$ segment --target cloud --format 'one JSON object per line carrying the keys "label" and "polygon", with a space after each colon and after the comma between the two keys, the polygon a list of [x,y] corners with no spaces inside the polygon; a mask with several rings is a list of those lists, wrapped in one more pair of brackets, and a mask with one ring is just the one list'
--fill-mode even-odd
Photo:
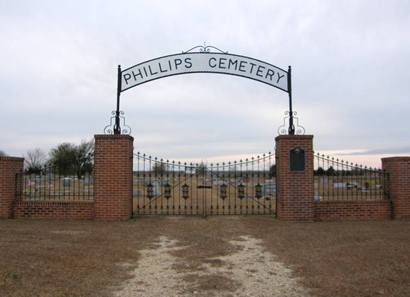
{"label": "cloud", "polygon": [[[71,1],[56,4],[52,1],[10,1],[0,3],[0,38],[5,41],[0,48],[0,87],[1,127],[7,127],[0,137],[1,148],[11,154],[21,154],[35,147],[46,149],[65,141],[80,141],[102,131],[115,107],[116,68],[119,63],[125,67],[159,56],[180,52],[205,41],[229,52],[258,58],[283,68],[293,65],[294,106],[306,131],[315,135],[315,150],[344,151],[365,148],[360,154],[372,155],[384,152],[370,148],[385,148],[391,153],[401,153],[408,146],[410,105],[407,100],[410,89],[408,67],[410,60],[410,41],[407,30],[410,26],[410,4],[405,1],[290,1],[210,1],[182,1],[120,1],[115,3],[100,1]],[[123,93],[121,103],[127,122],[132,128],[137,148],[146,152],[171,158],[207,158],[265,152],[273,149],[273,139],[287,109],[287,93],[243,78],[199,74],[168,78],[146,84]]]}
{"label": "cloud", "polygon": [[384,148],[368,149],[356,151],[354,151],[342,153],[339,155],[379,155],[384,154],[388,155],[395,154],[399,155],[404,154],[410,154],[410,146],[402,146],[398,147],[390,147]]}

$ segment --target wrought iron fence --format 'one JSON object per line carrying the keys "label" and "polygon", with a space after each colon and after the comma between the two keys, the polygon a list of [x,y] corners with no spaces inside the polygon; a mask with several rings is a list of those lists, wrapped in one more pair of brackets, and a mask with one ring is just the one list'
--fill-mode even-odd
{"label": "wrought iron fence", "polygon": [[238,161],[205,164],[201,162],[197,163],[179,162],[160,159],[138,153],[134,157],[134,176],[133,181],[134,213],[138,215],[153,214],[179,215],[248,214],[271,214],[275,212],[276,192],[274,158],[271,153]]}
{"label": "wrought iron fence", "polygon": [[55,168],[51,167],[47,167],[39,173],[20,173],[16,175],[16,186],[17,184],[16,198],[25,201],[92,201],[94,198],[93,173],[88,173],[80,175],[67,175],[59,174],[59,171]]}
{"label": "wrought iron fence", "polygon": [[318,153],[314,154],[314,173],[315,195],[315,201],[347,201],[351,200],[355,201],[359,200],[370,201],[374,201],[388,199],[388,174],[382,170],[356,164]]}

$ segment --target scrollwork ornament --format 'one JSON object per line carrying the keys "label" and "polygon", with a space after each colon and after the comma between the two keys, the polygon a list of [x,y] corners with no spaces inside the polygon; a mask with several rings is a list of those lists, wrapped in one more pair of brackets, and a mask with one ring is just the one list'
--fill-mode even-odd
{"label": "scrollwork ornament", "polygon": [[[120,134],[130,135],[131,133],[131,127],[127,125],[126,124],[124,113],[124,111],[120,111],[120,123],[121,121],[122,125],[120,125]],[[104,127],[104,133],[107,134],[114,134],[115,119],[116,115],[116,111],[112,111],[111,114],[110,121],[109,125],[108,125]]]}
{"label": "scrollwork ornament", "polygon": [[195,46],[190,49],[186,51],[182,51],[182,53],[189,53],[196,52],[205,53],[216,52],[223,53],[227,54],[229,52],[225,51],[224,51],[214,46],[208,45],[204,42],[204,44],[202,45]]}
{"label": "scrollwork ornament", "polygon": [[[287,110],[284,114],[283,123],[278,129],[277,131],[279,135],[287,135],[288,133],[289,120],[290,116],[290,112],[288,111]],[[296,136],[297,135],[304,135],[305,133],[305,128],[299,124],[299,118],[296,116],[298,112],[294,111],[293,114],[294,126]]]}

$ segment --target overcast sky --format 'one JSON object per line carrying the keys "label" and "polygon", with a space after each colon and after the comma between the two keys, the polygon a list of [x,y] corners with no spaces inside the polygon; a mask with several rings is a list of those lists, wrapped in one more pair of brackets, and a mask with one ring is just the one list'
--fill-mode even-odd
{"label": "overcast sky", "polygon": [[[116,68],[119,63],[125,68],[152,58],[180,52],[205,42],[231,53],[253,57],[284,68],[292,64],[294,107],[307,134],[313,134],[315,150],[369,165],[378,165],[380,156],[410,154],[410,29],[410,1],[208,1],[0,1],[0,108],[0,149],[11,155],[24,155],[27,150],[39,147],[46,151],[62,142],[79,142],[103,131],[115,107],[116,93]],[[170,159],[222,160],[274,150],[274,138],[288,107],[287,93],[258,82],[238,77],[207,74],[190,74],[156,80],[129,90],[122,95],[121,108],[125,113],[127,124],[132,128],[135,150]]]}

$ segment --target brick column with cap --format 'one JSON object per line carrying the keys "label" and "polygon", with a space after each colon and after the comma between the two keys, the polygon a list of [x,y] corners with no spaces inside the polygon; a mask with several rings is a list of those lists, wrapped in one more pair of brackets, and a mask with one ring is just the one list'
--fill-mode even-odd
{"label": "brick column with cap", "polygon": [[16,175],[18,173],[23,173],[23,168],[24,158],[0,156],[0,218],[13,218],[13,205],[16,195],[16,188],[17,184]]}
{"label": "brick column with cap", "polygon": [[276,138],[276,166],[277,214],[277,218],[281,220],[296,221],[314,221],[314,196],[313,137],[312,135],[281,135]]}
{"label": "brick column with cap", "polygon": [[390,198],[393,204],[393,217],[396,219],[401,219],[410,220],[410,157],[406,156],[407,157],[394,157],[382,158],[382,167],[389,175],[389,180],[388,187]]}
{"label": "brick column with cap", "polygon": [[95,211],[95,218],[98,220],[125,220],[131,218],[132,214],[132,197],[133,175],[133,137],[126,135],[95,135],[94,179]]}

